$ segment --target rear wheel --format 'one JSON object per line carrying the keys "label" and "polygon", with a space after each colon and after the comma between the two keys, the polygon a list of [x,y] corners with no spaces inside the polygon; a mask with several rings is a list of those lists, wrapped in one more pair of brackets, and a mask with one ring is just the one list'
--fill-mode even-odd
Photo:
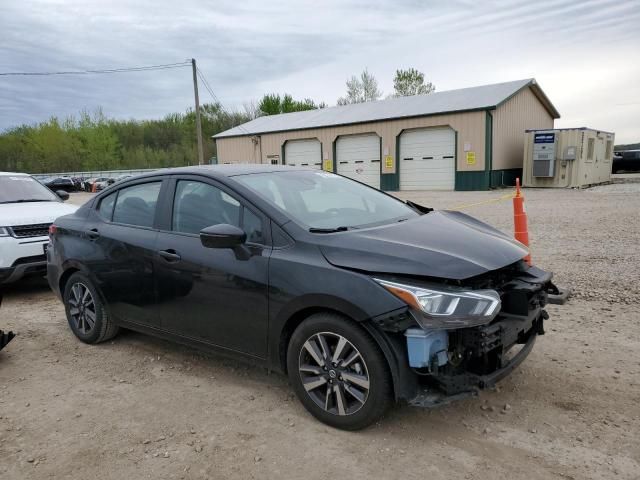
{"label": "rear wheel", "polygon": [[357,324],[340,315],[328,312],[313,315],[303,322],[295,331],[289,344],[287,359],[288,375],[298,397],[308,411],[321,421],[334,427],[349,430],[356,430],[364,428],[379,419],[388,407],[391,399],[391,381],[387,362],[375,341]]}
{"label": "rear wheel", "polygon": [[63,297],[68,323],[74,334],[83,342],[93,344],[108,340],[118,333],[119,327],[113,323],[97,291],[87,276],[77,271],[70,277],[65,286]]}

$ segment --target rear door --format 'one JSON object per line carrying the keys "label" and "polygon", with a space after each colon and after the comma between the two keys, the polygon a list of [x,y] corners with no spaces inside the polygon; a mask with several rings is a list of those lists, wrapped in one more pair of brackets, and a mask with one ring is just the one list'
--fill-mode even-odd
{"label": "rear door", "polygon": [[[268,264],[270,253],[267,218],[223,185],[211,179],[197,176],[180,176],[173,178],[169,197],[173,199],[173,206],[166,209],[158,236],[155,266],[159,298],[158,311],[162,319],[163,329],[185,337],[254,356],[264,358],[267,351],[268,297]],[[243,228],[247,234],[246,255],[230,249],[204,248],[200,242],[199,233],[203,228],[216,224],[230,224]]]}
{"label": "rear door", "polygon": [[153,260],[158,233],[155,227],[158,210],[157,205],[163,185],[161,177],[143,180],[123,187],[100,199],[86,224],[83,232],[86,263],[94,277],[108,304],[110,313],[120,320],[160,328],[160,319],[153,314],[153,306],[157,300],[154,282]]}

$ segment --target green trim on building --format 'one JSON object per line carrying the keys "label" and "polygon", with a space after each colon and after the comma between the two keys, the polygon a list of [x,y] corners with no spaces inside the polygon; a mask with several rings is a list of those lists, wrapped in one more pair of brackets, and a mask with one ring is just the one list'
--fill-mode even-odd
{"label": "green trim on building", "polygon": [[488,109],[486,112],[485,125],[485,168],[487,189],[492,188],[491,177],[492,166],[493,160],[492,156],[493,150],[492,138],[493,132],[493,117],[490,111]]}
{"label": "green trim on building", "polygon": [[332,162],[332,170],[334,174],[337,174],[337,166],[338,162],[337,157],[337,141],[339,137],[336,137],[332,143],[332,156],[333,154]]}
{"label": "green trim on building", "polygon": [[[455,191],[468,191],[489,190],[491,185],[492,151],[493,151],[492,144],[493,118],[489,110],[486,110],[485,125],[485,164],[483,170],[473,171],[459,171],[456,167],[455,182]],[[457,131],[456,133],[456,153],[457,151]]]}
{"label": "green trim on building", "polygon": [[381,190],[386,191],[399,191],[399,180],[398,175],[394,173],[395,174],[381,174]]}
{"label": "green trim on building", "polygon": [[[396,167],[396,172],[389,174],[381,174],[381,190],[386,191],[400,191],[399,185],[400,165],[399,157],[400,149],[400,135],[402,134],[402,130],[395,138],[395,157],[394,159]],[[384,161],[381,154],[381,162],[385,162]]]}
{"label": "green trim on building", "polygon": [[455,179],[455,191],[469,191],[488,190],[487,175],[485,171],[457,171]]}

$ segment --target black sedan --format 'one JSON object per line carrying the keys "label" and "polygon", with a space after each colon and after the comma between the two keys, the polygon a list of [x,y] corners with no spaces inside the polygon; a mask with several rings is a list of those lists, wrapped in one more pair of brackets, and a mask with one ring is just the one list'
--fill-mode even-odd
{"label": "black sedan", "polygon": [[76,190],[75,184],[71,178],[63,177],[53,177],[44,181],[44,185],[54,192],[61,190],[67,192],[72,192]]}
{"label": "black sedan", "polygon": [[547,290],[552,289],[551,274],[524,264],[525,248],[505,234],[462,213],[429,209],[394,197],[336,174],[281,166],[222,165],[165,170],[128,179],[97,195],[72,215],[59,218],[51,228],[48,255],[48,278],[52,289],[62,298],[71,330],[82,342],[97,343],[112,338],[121,326],[249,360],[287,374],[298,397],[311,414],[327,424],[344,429],[360,429],[379,419],[393,400],[429,408],[477,393],[479,389],[491,387],[524,360],[543,328]]}
{"label": "black sedan", "polygon": [[628,150],[626,151],[622,151],[614,155],[612,165],[612,173],[616,174],[622,172],[640,172],[640,150]]}

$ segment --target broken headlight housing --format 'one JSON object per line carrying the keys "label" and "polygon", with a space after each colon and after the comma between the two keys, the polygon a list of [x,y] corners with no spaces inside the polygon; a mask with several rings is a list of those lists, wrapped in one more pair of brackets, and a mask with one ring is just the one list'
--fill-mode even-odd
{"label": "broken headlight housing", "polygon": [[489,289],[479,290],[470,290],[450,288],[440,285],[434,285],[422,286],[410,285],[373,278],[377,283],[412,307],[416,321],[423,329],[447,329],[464,328],[487,324],[497,315],[501,307],[500,295],[494,290]]}

